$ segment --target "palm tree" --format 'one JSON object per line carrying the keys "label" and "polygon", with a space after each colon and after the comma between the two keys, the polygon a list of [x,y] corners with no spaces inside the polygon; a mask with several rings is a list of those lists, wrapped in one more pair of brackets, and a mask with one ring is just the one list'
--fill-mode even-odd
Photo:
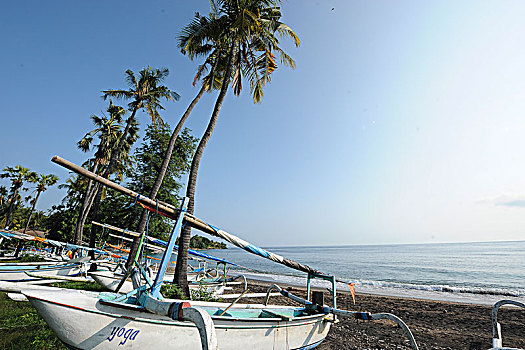
{"label": "palm tree", "polygon": [[4,173],[0,174],[0,178],[7,178],[11,180],[11,195],[9,200],[10,202],[5,223],[4,225],[4,229],[9,227],[11,215],[16,201],[21,197],[19,192],[25,181],[30,182],[36,182],[38,177],[37,173],[31,171],[27,168],[21,167],[20,165],[16,165],[14,168],[10,167],[3,168]]}
{"label": "palm tree", "polygon": [[[300,43],[298,37],[292,29],[279,21],[281,14],[278,0],[219,0],[211,2],[213,12],[221,15],[214,17],[213,21],[203,21],[201,26],[195,26],[195,21],[186,27],[180,40],[183,48],[202,47],[208,44],[220,44],[221,51],[227,50],[226,62],[220,91],[215,104],[208,126],[198,146],[192,162],[186,193],[189,200],[188,213],[193,214],[194,208],[194,200],[198,169],[205,148],[213,132],[230,83],[236,96],[242,91],[242,76],[248,78],[254,102],[260,102],[263,95],[262,88],[270,80],[270,76],[277,67],[274,52],[280,56],[282,64],[295,67],[294,61],[279,46],[279,41],[276,35],[290,37],[298,47]],[[189,290],[187,282],[187,257],[191,233],[191,229],[187,224],[181,232],[174,282],[178,284],[188,296]]]}
{"label": "palm tree", "polygon": [[[131,111],[131,116],[128,118],[124,135],[127,133],[128,126],[135,118],[136,112],[140,109],[145,109],[148,115],[151,119],[153,123],[163,122],[158,111],[164,109],[160,102],[163,99],[169,101],[174,101],[179,99],[179,95],[175,92],[170,90],[165,86],[160,85],[169,74],[169,70],[165,68],[161,69],[155,69],[148,67],[139,72],[139,80],[130,69],[126,71],[126,79],[129,86],[129,90],[109,90],[103,91],[103,97],[106,98],[110,97],[132,99],[128,106]],[[105,172],[102,176],[107,178],[111,174],[113,162],[110,160]],[[138,241],[133,246],[136,251],[138,245]],[[117,151],[121,149],[120,142],[117,147]],[[128,264],[133,263],[129,259]]]}
{"label": "palm tree", "polygon": [[37,202],[41,193],[47,190],[47,187],[55,185],[58,181],[59,179],[56,175],[52,174],[45,175],[41,174],[40,173],[37,185],[36,190],[37,193],[35,198],[31,201],[32,205],[30,212],[24,231],[24,233],[26,232],[28,228]]}
{"label": "palm tree", "polygon": [[[167,87],[160,85],[169,73],[168,69],[155,69],[148,67],[139,72],[138,79],[130,69],[126,71],[126,79],[129,86],[129,90],[110,90],[102,91],[104,99],[110,97],[132,99],[128,106],[131,111],[131,115],[126,121],[126,126],[120,137],[118,144],[112,152],[109,160],[101,177],[108,178],[113,173],[115,164],[119,155],[120,155],[126,139],[133,124],[136,123],[135,116],[138,110],[145,109],[153,122],[163,122],[158,111],[164,109],[161,104],[161,99],[169,100],[179,100],[179,95],[175,92],[171,91]],[[86,198],[82,206],[76,236],[81,238],[83,230],[83,224],[89,214],[91,207],[100,188],[100,184],[96,183],[86,194]]]}
{"label": "palm tree", "polygon": [[[126,71],[126,78],[129,88],[128,90],[110,90],[102,91],[104,99],[110,97],[132,99],[128,106],[131,111],[131,115],[126,122],[126,126],[115,149],[111,154],[109,161],[101,177],[107,178],[112,174],[115,163],[122,150],[125,140],[133,124],[136,123],[135,116],[138,110],[145,109],[147,113],[154,123],[163,122],[158,111],[164,109],[160,102],[162,98],[168,101],[174,101],[179,99],[179,95],[175,92],[168,89],[166,86],[160,85],[169,74],[169,70],[165,68],[161,69],[155,69],[148,67],[139,72],[138,80],[130,69]],[[100,183],[96,183],[90,193],[89,192],[82,210],[80,219],[85,221],[100,187]],[[83,231],[83,226],[79,229]]]}
{"label": "palm tree", "polygon": [[[222,72],[220,68],[220,60],[224,58],[225,54],[218,49],[220,47],[217,42],[216,46],[207,44],[199,47],[179,47],[189,55],[192,59],[199,56],[207,56],[203,64],[199,66],[193,81],[193,86],[197,85],[198,81],[201,80],[201,87],[198,93],[189,105],[173,131],[164,156],[163,162],[152,187],[149,194],[149,198],[155,199],[159,191],[167,171],[178,136],[190,114],[205,92],[210,92],[214,89],[219,89],[222,81]],[[192,26],[196,28],[216,19],[217,12],[212,11],[209,17],[202,17],[196,13]],[[137,230],[138,233],[143,233],[147,223],[147,209],[143,209]],[[134,256],[138,248],[140,237],[136,237],[133,242],[129,256]],[[206,72],[207,74],[203,77]]]}
{"label": "palm tree", "polygon": [[[77,144],[80,149],[85,152],[89,151],[95,136],[98,136],[99,143],[95,147],[96,150],[93,159],[89,162],[92,166],[92,172],[98,173],[100,166],[107,166],[112,158],[118,161],[116,165],[119,171],[130,162],[128,155],[132,145],[136,141],[138,129],[135,120],[129,127],[127,133],[127,137],[122,138],[121,124],[126,111],[123,107],[115,105],[110,99],[110,104],[107,109],[110,117],[103,116],[101,117],[94,115],[91,118],[95,128],[86,134]],[[74,240],[75,244],[82,244],[83,228],[93,201],[102,188],[94,186],[92,180],[88,180],[87,187],[84,195],[80,214],[75,229]],[[121,148],[122,154],[116,154],[116,144],[120,144]],[[91,203],[88,207],[89,200]]]}
{"label": "palm tree", "polygon": [[[64,197],[61,202],[61,204],[67,207],[72,209],[76,209],[82,200],[85,193],[86,186],[86,182],[84,177],[74,174],[73,174],[63,183],[58,185],[58,189],[66,189],[66,193]],[[88,167],[85,162],[82,167]]]}
{"label": "palm tree", "polygon": [[[127,119],[125,128],[122,136],[123,138],[119,143],[114,154],[116,156],[122,147],[123,139],[127,137],[128,131],[135,119],[136,112],[140,109],[145,109],[148,115],[154,123],[158,122],[162,123],[162,119],[159,114],[158,110],[165,110],[160,103],[161,99],[172,101],[178,100],[180,97],[176,92],[169,90],[166,86],[160,85],[169,74],[169,70],[165,68],[161,69],[155,69],[148,67],[139,72],[139,80],[130,69],[126,71],[127,79],[129,90],[110,90],[102,91],[104,99],[110,97],[132,99],[128,106],[131,111],[131,116]],[[114,159],[112,157],[105,171],[106,175],[110,175]]]}

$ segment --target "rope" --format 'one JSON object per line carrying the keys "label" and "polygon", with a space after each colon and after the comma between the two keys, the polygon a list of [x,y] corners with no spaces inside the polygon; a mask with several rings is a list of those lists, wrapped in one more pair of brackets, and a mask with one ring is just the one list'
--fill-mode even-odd
{"label": "rope", "polygon": [[128,209],[135,205],[138,201],[141,195],[139,194],[135,197],[135,201],[125,208],[123,209]]}
{"label": "rope", "polygon": [[[146,243],[148,241],[149,231],[149,226],[150,214],[151,213],[147,212],[147,220],[146,225],[145,236],[144,238]],[[146,253],[145,254],[147,258],[147,244],[144,244],[144,249],[142,250]],[[146,261],[147,263],[147,259],[146,257]]]}
{"label": "rope", "polygon": [[121,242],[120,241],[121,246],[124,246],[124,235],[127,230],[127,228],[122,231]]}

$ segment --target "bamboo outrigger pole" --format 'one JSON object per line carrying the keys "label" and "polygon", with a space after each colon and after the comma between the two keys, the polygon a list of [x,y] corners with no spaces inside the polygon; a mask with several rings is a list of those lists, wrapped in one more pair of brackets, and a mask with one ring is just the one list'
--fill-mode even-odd
{"label": "bamboo outrigger pole", "polygon": [[[184,213],[184,219],[185,223],[196,229],[216,237],[221,238],[232,244],[249,252],[297,270],[305,272],[312,275],[329,277],[327,274],[295,261],[286,258],[256,246],[238,237],[207,223],[191,214]],[[91,172],[67,160],[55,155],[52,159],[53,162],[62,166],[72,171],[102,184],[119,192],[134,198],[138,202],[150,210],[176,220],[180,210],[172,205],[157,200],[153,200]]]}
{"label": "bamboo outrigger pole", "polygon": [[[242,266],[227,260],[220,258],[198,251],[192,249],[188,249],[189,255],[214,261],[220,263],[229,264],[229,265],[242,267],[249,270],[248,268]],[[139,233],[107,224],[99,223],[93,220],[91,223],[102,227],[135,237],[140,237]],[[163,251],[167,245],[167,242],[160,239],[148,236],[147,239],[149,242],[162,245]],[[179,249],[176,244],[174,249]]]}

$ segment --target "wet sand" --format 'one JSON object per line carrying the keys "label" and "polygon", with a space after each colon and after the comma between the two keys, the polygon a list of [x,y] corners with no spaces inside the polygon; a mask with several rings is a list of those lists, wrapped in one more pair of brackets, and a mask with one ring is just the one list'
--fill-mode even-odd
{"label": "wet sand", "polygon": [[[354,306],[350,293],[340,292],[337,298],[338,308],[357,311],[367,311],[373,313],[384,312],[391,313],[401,318],[409,327],[414,335],[420,349],[490,349],[492,345],[491,306],[479,305],[383,296],[366,294],[358,294]],[[342,349],[410,349],[410,343],[398,326],[391,321],[386,320],[374,321],[361,321],[341,318],[339,322],[333,325],[326,340],[317,349],[323,350]],[[513,307],[502,307],[497,315],[502,327],[503,346],[525,348],[525,310]],[[259,281],[249,281],[249,292],[266,292],[269,285]],[[295,287],[280,286],[301,297],[305,297],[305,290]],[[275,304],[285,303],[290,304],[290,300],[283,297],[270,297],[270,303]],[[326,291],[325,296],[325,304],[331,305],[331,299]]]}

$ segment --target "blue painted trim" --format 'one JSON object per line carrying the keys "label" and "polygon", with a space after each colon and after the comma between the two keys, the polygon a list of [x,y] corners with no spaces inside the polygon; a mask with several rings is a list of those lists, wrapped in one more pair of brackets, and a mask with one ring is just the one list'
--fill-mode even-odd
{"label": "blue painted trim", "polygon": [[152,287],[151,294],[152,297],[157,299],[161,297],[160,293],[160,289],[172,254],[177,236],[178,236],[180,231],[181,231],[182,225],[189,200],[187,197],[185,197],[181,206],[179,216],[173,229],[165,251],[162,258],[159,269]]}
{"label": "blue painted trim", "polygon": [[269,258],[270,256],[269,252],[263,249],[253,245],[254,244],[249,243],[244,249],[255,254],[262,256],[266,258]]}
{"label": "blue painted trim", "polygon": [[[192,255],[200,257],[219,262],[224,263],[226,263],[234,266],[238,266],[238,265],[232,262],[228,261],[224,259],[218,258],[202,252],[197,251],[190,249],[188,249],[188,253]],[[163,240],[155,238],[156,239],[151,239],[152,242],[161,245],[165,247],[167,246],[167,242]],[[174,245],[174,250],[178,250],[178,245]]]}

